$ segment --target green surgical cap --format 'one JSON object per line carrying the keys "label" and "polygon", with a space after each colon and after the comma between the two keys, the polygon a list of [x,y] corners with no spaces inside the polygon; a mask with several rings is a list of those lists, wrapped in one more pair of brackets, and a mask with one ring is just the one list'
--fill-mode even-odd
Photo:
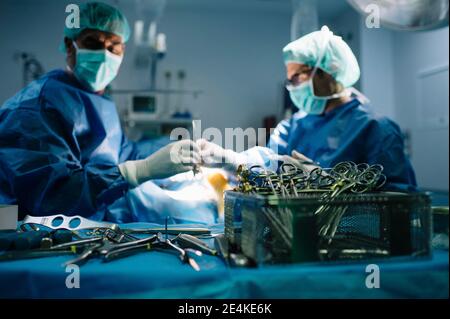
{"label": "green surgical cap", "polygon": [[299,63],[308,65],[312,67],[316,66],[331,75],[336,81],[341,83],[345,88],[350,87],[356,83],[360,76],[360,69],[356,58],[347,43],[343,41],[341,37],[334,35],[325,25],[321,30],[310,33],[290,43],[283,48],[283,56],[285,64],[290,63]]}
{"label": "green surgical cap", "polygon": [[83,30],[90,29],[98,30],[115,34],[122,37],[122,41],[125,42],[129,39],[130,33],[130,28],[126,18],[118,9],[102,2],[90,2],[79,5],[80,13],[80,28],[69,28],[65,25],[64,34],[65,36],[71,39],[76,39]]}

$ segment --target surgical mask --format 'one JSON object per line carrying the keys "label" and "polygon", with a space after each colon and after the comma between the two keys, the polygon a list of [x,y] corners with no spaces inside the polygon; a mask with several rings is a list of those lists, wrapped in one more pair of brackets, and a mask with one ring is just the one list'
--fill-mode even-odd
{"label": "surgical mask", "polygon": [[327,102],[330,99],[338,98],[349,94],[346,90],[342,92],[327,96],[315,96],[314,89],[313,78],[315,74],[317,69],[315,67],[309,80],[295,87],[289,89],[290,96],[294,104],[302,111],[308,114],[318,115],[322,114],[325,110]]}
{"label": "surgical mask", "polygon": [[79,49],[74,41],[73,43],[76,49],[76,63],[73,71],[76,77],[92,91],[97,92],[105,89],[107,85],[113,81],[117,74],[122,61],[122,56],[115,55],[107,50],[97,50]]}
{"label": "surgical mask", "polygon": [[326,99],[315,99],[313,92],[313,85],[310,80],[301,84],[297,87],[289,91],[291,99],[295,105],[299,110],[303,111],[308,114],[314,114],[318,115],[323,113],[325,109],[327,101]]}

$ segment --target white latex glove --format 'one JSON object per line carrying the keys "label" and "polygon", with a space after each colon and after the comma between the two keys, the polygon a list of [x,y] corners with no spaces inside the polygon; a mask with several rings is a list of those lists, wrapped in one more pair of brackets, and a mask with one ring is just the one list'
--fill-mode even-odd
{"label": "white latex glove", "polygon": [[231,150],[225,149],[218,145],[214,143],[208,141],[204,139],[197,140],[197,145],[200,151],[201,161],[201,165],[206,167],[215,168],[220,168],[224,169],[228,171],[236,171],[237,167],[242,164],[245,164],[246,158],[244,155],[237,153]]}
{"label": "white latex glove", "polygon": [[283,155],[281,159],[286,163],[288,163],[294,165],[299,168],[307,172],[310,172],[315,169],[321,166],[319,166],[319,165],[309,158],[298,152],[294,150],[293,150],[291,154],[292,156]]}
{"label": "white latex glove", "polygon": [[129,161],[119,164],[119,169],[122,175],[129,184],[134,187],[152,179],[161,179],[185,172],[193,169],[196,164],[200,163],[199,147],[191,140],[183,140],[167,145],[145,159],[141,160]]}

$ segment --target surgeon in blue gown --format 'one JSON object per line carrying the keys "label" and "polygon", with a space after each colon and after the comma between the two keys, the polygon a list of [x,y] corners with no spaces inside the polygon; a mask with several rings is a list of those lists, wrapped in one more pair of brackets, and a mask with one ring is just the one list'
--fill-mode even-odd
{"label": "surgeon in blue gown", "polygon": [[65,28],[64,47],[68,69],[51,71],[38,80],[32,82],[0,107],[0,203],[18,204],[21,215],[50,215],[60,213],[68,215],[81,215],[92,219],[125,222],[139,221],[162,222],[169,216],[169,222],[214,222],[214,211],[209,204],[175,200],[153,182],[181,173],[190,171],[199,160],[196,143],[188,140],[179,141],[168,145],[151,154],[145,149],[127,140],[122,131],[114,102],[104,93],[105,87],[117,76],[125,51],[125,43],[131,34],[126,18],[115,8],[103,3],[91,2],[80,6],[80,28]]}
{"label": "surgeon in blue gown", "polygon": [[202,139],[199,143],[201,156],[205,165],[215,166],[219,163],[225,163],[223,167],[233,171],[239,164],[255,164],[276,167],[273,161],[286,160],[308,170],[318,166],[329,168],[343,161],[352,161],[356,163],[381,164],[387,177],[386,190],[409,191],[416,191],[416,181],[414,172],[409,160],[404,153],[404,142],[399,126],[388,118],[377,115],[367,103],[367,98],[351,87],[359,80],[360,72],[357,60],[348,45],[325,26],[320,30],[306,35],[290,43],[283,49],[283,53],[287,76],[286,86],[293,102],[299,110],[291,117],[279,123],[270,138],[268,148],[257,147],[239,154]]}

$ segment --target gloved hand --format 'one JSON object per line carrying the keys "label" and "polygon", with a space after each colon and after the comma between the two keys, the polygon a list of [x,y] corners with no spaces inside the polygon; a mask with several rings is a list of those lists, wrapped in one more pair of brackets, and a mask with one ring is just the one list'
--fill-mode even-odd
{"label": "gloved hand", "polygon": [[315,169],[321,166],[319,166],[319,165],[309,158],[298,152],[294,150],[293,150],[291,154],[293,156],[284,155],[280,158],[283,162],[291,164],[301,169],[306,172],[310,172]]}
{"label": "gloved hand", "polygon": [[162,179],[184,172],[191,170],[200,162],[199,147],[191,140],[183,140],[167,145],[145,159],[141,160],[129,161],[119,164],[119,169],[122,175],[129,184],[134,187],[152,179]]}
{"label": "gloved hand", "polygon": [[235,152],[231,150],[225,149],[214,143],[208,141],[204,139],[197,140],[197,146],[199,147],[201,160],[201,165],[212,168],[222,168],[228,171],[236,171],[238,166],[246,163],[246,156]]}

